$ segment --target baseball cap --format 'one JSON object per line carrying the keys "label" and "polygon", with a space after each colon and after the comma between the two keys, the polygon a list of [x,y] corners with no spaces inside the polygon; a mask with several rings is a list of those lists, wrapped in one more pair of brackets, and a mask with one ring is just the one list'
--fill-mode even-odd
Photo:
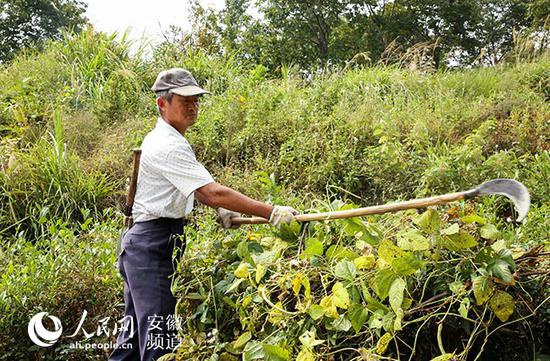
{"label": "baseball cap", "polygon": [[155,82],[151,89],[155,92],[166,91],[183,96],[193,96],[207,94],[211,94],[210,92],[199,87],[193,75],[187,70],[180,68],[171,68],[173,69],[166,70],[159,73]]}

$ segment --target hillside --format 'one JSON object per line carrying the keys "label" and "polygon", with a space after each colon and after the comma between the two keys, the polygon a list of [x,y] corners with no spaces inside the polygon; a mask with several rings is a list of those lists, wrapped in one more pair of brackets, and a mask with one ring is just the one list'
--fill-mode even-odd
{"label": "hillside", "polygon": [[185,319],[178,359],[197,358],[215,360],[289,359],[373,360],[380,354],[392,359],[428,359],[443,355],[439,360],[523,360],[549,356],[548,258],[550,219],[550,59],[547,55],[532,62],[477,69],[426,73],[384,66],[323,70],[305,78],[296,68],[282,67],[280,77],[272,78],[263,66],[244,68],[232,60],[160,46],[149,58],[129,53],[129,44],[90,31],[48,44],[43,51],[23,53],[0,70],[0,268],[0,344],[5,352],[0,359],[104,359],[104,350],[87,351],[71,349],[67,338],[48,349],[33,346],[26,333],[28,319],[40,310],[49,310],[73,331],[85,309],[88,313],[87,329],[94,329],[102,317],[121,317],[122,288],[114,253],[123,218],[119,209],[130,171],[130,154],[156,122],[157,112],[150,87],[160,70],[175,66],[188,68],[213,95],[202,100],[199,122],[186,134],[198,157],[220,182],[259,199],[281,204],[286,202],[305,212],[351,208],[468,189],[492,178],[513,178],[527,185],[532,197],[531,212],[522,225],[507,220],[515,215],[508,201],[495,196],[434,209],[334,222],[318,222],[277,233],[266,226],[243,227],[234,231],[222,231],[214,222],[212,212],[199,206],[188,230],[188,246],[173,289],[180,299],[179,312]]}

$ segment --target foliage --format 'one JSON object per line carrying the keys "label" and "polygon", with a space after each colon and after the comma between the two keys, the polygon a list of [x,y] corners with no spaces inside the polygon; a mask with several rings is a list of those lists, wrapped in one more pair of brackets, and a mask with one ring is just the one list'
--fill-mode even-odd
{"label": "foliage", "polygon": [[0,62],[10,60],[15,54],[19,50],[30,45],[35,42],[40,41],[59,36],[61,28],[71,28],[77,32],[86,21],[83,15],[86,8],[86,4],[80,0],[60,0],[50,1],[42,0],[38,1],[20,0],[1,0],[0,5]]}
{"label": "foliage", "polygon": [[[413,212],[354,220],[312,224],[278,233],[263,226],[222,233],[208,212],[198,206],[188,233],[188,248],[173,289],[180,295],[180,313],[189,316],[182,334],[184,342],[178,357],[193,353],[193,358],[233,359],[242,354],[269,359],[348,357],[370,359],[374,352],[391,357],[454,359],[502,359],[501,354],[549,353],[543,341],[548,338],[547,298],[549,202],[548,54],[518,51],[510,63],[488,68],[431,73],[394,66],[351,66],[305,74],[292,65],[274,71],[237,52],[196,50],[187,43],[164,43],[148,57],[131,54],[128,41],[90,30],[45,43],[43,51],[27,51],[0,68],[0,264],[0,328],[5,359],[105,359],[103,352],[73,353],[63,339],[50,351],[31,349],[24,331],[30,314],[44,307],[73,326],[86,308],[92,325],[100,317],[120,315],[121,285],[114,262],[115,241],[119,233],[120,214],[114,209],[125,189],[124,181],[129,173],[129,154],[155,122],[156,108],[149,88],[159,70],[175,66],[188,68],[214,96],[203,98],[199,122],[186,134],[198,157],[219,181],[256,198],[313,212],[351,206],[351,202],[367,205],[467,189],[490,178],[511,177],[526,183],[532,195],[532,208],[524,225],[508,223],[514,216],[511,205],[498,196],[418,214]],[[248,24],[247,16],[237,16],[246,2],[236,1],[224,16]],[[238,32],[226,36],[238,47],[251,39]],[[232,30],[222,22],[222,32]],[[409,352],[415,346],[418,357]]]}
{"label": "foliage", "polygon": [[[68,223],[54,217],[42,219],[40,238],[33,241],[27,240],[21,236],[8,242],[4,241],[0,247],[0,344],[5,347],[9,345],[10,350],[3,353],[0,359],[84,360],[90,358],[90,352],[69,348],[69,344],[77,340],[85,342],[82,331],[73,339],[64,337],[51,348],[41,348],[33,344],[28,337],[27,328],[30,317],[41,311],[47,311],[59,318],[65,330],[64,336],[70,335],[76,330],[84,311],[89,312],[83,327],[89,332],[94,333],[101,318],[110,317],[117,320],[121,318],[122,309],[114,306],[120,302],[122,295],[122,286],[117,270],[113,265],[115,261],[114,241],[118,235],[118,223],[120,219],[113,209],[103,211],[105,221],[99,222],[91,218],[89,210],[82,209],[84,216],[81,222]],[[105,342],[109,339],[104,336],[93,340],[99,342]],[[99,355],[103,359],[107,358],[105,354]]]}
{"label": "foliage", "polygon": [[[468,1],[404,0],[379,2],[363,0],[327,1],[260,0],[253,2],[246,0],[227,1],[226,7],[218,12],[203,8],[195,1],[193,8],[193,31],[182,36],[182,41],[191,46],[199,47],[211,54],[236,54],[242,62],[261,63],[273,71],[287,64],[297,64],[301,69],[313,72],[317,69],[329,66],[359,65],[380,62],[384,64],[400,64],[427,69],[433,69],[480,64],[494,65],[502,61],[514,46],[514,33],[521,32],[532,34],[547,34],[548,11],[544,9],[545,1],[503,0]],[[258,16],[253,17],[247,7],[253,4]],[[548,44],[544,40],[537,42],[539,47],[547,49]]]}
{"label": "foliage", "polygon": [[40,239],[46,227],[45,222],[49,219],[56,219],[65,223],[83,219],[85,209],[99,211],[107,207],[109,198],[114,190],[114,182],[107,177],[95,171],[86,172],[82,170],[79,158],[73,153],[67,150],[64,140],[64,131],[61,121],[60,115],[56,112],[54,122],[54,130],[41,140],[27,153],[19,154],[18,159],[11,162],[0,177],[1,198],[0,214],[1,234],[15,234],[32,239]]}

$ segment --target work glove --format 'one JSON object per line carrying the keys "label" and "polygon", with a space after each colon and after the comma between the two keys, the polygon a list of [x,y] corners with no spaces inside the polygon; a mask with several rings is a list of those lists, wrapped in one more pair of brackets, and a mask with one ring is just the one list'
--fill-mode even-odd
{"label": "work glove", "polygon": [[237,217],[241,217],[241,213],[236,212],[225,209],[221,207],[217,209],[217,214],[218,216],[217,221],[221,224],[223,228],[228,228],[226,229],[233,228],[237,228],[241,225],[237,224],[232,224],[232,223],[231,219]]}
{"label": "work glove", "polygon": [[298,211],[288,206],[281,206],[275,205],[269,219],[269,223],[276,227],[276,228],[280,228],[282,224],[288,224],[292,222],[295,218],[298,213]]}

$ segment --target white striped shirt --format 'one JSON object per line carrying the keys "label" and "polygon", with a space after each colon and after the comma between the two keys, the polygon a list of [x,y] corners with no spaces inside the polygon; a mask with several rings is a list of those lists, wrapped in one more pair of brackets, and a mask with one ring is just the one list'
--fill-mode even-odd
{"label": "white striped shirt", "polygon": [[171,218],[183,218],[192,211],[194,202],[194,190],[215,181],[202,164],[198,162],[190,145],[183,135],[161,118],[159,118],[155,128],[145,137],[141,147],[141,155],[136,194],[132,213],[135,223],[164,217]]}

